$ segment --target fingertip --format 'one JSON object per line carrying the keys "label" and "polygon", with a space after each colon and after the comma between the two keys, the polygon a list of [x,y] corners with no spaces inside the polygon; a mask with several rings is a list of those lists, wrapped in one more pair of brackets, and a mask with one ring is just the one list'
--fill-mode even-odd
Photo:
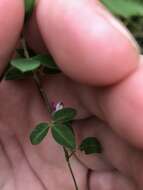
{"label": "fingertip", "polygon": [[16,45],[18,38],[19,38],[23,23],[24,15],[24,4],[23,0],[11,0],[13,1],[5,0],[1,0],[0,3],[0,43],[0,73],[1,73],[8,61],[11,55],[12,55],[13,49]]}
{"label": "fingertip", "polygon": [[58,1],[51,1],[41,0],[38,5],[37,11],[38,23],[40,27],[41,32],[46,45],[58,64],[65,74],[77,81],[88,84],[93,85],[107,85],[115,83],[121,80],[135,70],[138,64],[139,60],[139,50],[135,42],[132,37],[128,33],[121,24],[120,24],[108,13],[99,4],[92,1],[77,1],[73,0],[68,2],[64,0]]}

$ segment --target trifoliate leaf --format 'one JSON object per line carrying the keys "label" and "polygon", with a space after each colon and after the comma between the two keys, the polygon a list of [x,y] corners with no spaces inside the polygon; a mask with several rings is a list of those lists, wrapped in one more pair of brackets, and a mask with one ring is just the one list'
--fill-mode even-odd
{"label": "trifoliate leaf", "polygon": [[71,130],[72,129],[67,128],[69,127],[61,124],[56,123],[58,124],[54,124],[54,125],[51,129],[53,137],[57,143],[63,146],[72,150],[74,150],[76,147],[75,137]]}
{"label": "trifoliate leaf", "polygon": [[24,0],[25,2],[25,12],[26,18],[30,16],[32,13],[35,3],[36,0]]}
{"label": "trifoliate leaf", "polygon": [[56,123],[57,122],[65,123],[70,121],[73,120],[76,115],[76,113],[77,113],[75,109],[71,108],[64,108],[60,110],[53,113],[53,119]]}
{"label": "trifoliate leaf", "polygon": [[27,59],[23,58],[25,59],[20,58],[22,59],[19,58],[17,59],[15,59],[11,61],[11,65],[20,71],[24,73],[25,72],[33,71],[39,68],[40,66],[40,62],[35,60],[30,59],[32,58]]}
{"label": "trifoliate leaf", "polygon": [[68,127],[70,129],[74,136],[75,136],[75,133],[73,127],[72,128],[73,121],[68,121],[70,122],[65,122],[64,125]]}
{"label": "trifoliate leaf", "polygon": [[100,144],[98,140],[94,137],[89,137],[85,139],[84,139],[81,144],[79,148],[80,150],[85,152],[85,154],[88,154],[101,153],[102,149]]}
{"label": "trifoliate leaf", "polygon": [[113,14],[127,18],[130,17],[139,15],[137,16],[143,16],[143,3],[139,2],[136,0],[101,0],[101,1]]}
{"label": "trifoliate leaf", "polygon": [[31,58],[38,61],[42,64],[40,65],[42,65],[46,68],[44,70],[45,72],[46,73],[51,74],[55,74],[61,72],[57,65],[56,65],[54,60],[51,55],[46,55],[42,54],[44,55],[38,55],[34,57]]}
{"label": "trifoliate leaf", "polygon": [[32,132],[30,136],[31,143],[34,145],[40,144],[45,137],[48,133],[49,129],[49,125],[46,123],[41,123],[37,125],[37,126]]}
{"label": "trifoliate leaf", "polygon": [[33,73],[29,72],[23,73],[17,69],[11,66],[6,72],[4,76],[4,79],[7,80],[17,80],[24,79],[26,77],[31,75]]}

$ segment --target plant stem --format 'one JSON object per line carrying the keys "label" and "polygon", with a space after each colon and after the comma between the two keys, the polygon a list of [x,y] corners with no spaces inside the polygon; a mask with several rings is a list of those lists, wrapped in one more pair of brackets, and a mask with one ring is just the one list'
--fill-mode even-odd
{"label": "plant stem", "polygon": [[[45,104],[47,110],[50,115],[52,112],[52,108],[49,101],[48,97],[43,87],[42,86],[41,80],[40,79],[40,75],[39,77],[38,72],[33,72],[33,78],[38,90],[39,90],[40,95],[42,99]],[[25,39],[24,38],[23,36],[21,43],[22,43],[22,45],[24,52],[26,58],[29,59],[30,57],[26,43]]]}
{"label": "plant stem", "polygon": [[38,90],[39,90],[40,95],[42,99],[45,104],[47,110],[50,115],[51,117],[51,115],[53,111],[53,110],[49,102],[49,100],[47,94],[42,86],[42,84],[39,76],[38,73],[34,73],[33,75],[34,81],[36,85]]}
{"label": "plant stem", "polygon": [[23,35],[21,40],[21,44],[23,48],[24,52],[25,58],[29,59],[30,57],[27,46],[26,42],[24,38],[24,35]]}
{"label": "plant stem", "polygon": [[72,151],[70,155],[69,153],[69,159],[74,155],[75,151]]}
{"label": "plant stem", "polygon": [[[47,110],[51,117],[52,111],[53,113],[52,107],[49,101],[47,94],[42,86],[42,85],[39,74],[37,73],[39,72],[33,72],[33,78],[38,90],[43,101],[45,105]],[[79,190],[78,187],[73,171],[71,166],[70,159],[73,154],[73,151],[69,156],[68,150],[67,152],[66,148],[63,147],[63,149],[65,154],[65,158],[67,162],[68,167],[72,177],[74,183],[75,189],[75,190]],[[24,38],[23,36],[22,42],[22,46],[24,51],[25,57],[25,58],[29,59],[30,57],[26,43],[25,39]]]}
{"label": "plant stem", "polygon": [[74,183],[75,189],[78,190],[78,186],[73,172],[70,161],[70,156],[68,152],[64,146],[63,148],[65,155],[65,156],[67,163],[69,169]]}

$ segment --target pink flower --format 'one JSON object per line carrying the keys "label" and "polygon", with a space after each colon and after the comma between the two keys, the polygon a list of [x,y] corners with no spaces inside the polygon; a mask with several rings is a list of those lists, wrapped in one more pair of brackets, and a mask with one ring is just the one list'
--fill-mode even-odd
{"label": "pink flower", "polygon": [[52,107],[54,112],[58,111],[62,109],[63,109],[64,105],[63,102],[57,102],[59,103],[52,102]]}

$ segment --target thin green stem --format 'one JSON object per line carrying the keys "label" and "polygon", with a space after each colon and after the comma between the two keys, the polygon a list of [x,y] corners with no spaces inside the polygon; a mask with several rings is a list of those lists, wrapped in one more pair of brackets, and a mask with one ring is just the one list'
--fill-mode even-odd
{"label": "thin green stem", "polygon": [[25,58],[29,59],[30,57],[26,43],[25,38],[24,40],[24,35],[21,40],[21,44],[23,48],[24,52]]}
{"label": "thin green stem", "polygon": [[[43,101],[45,105],[47,110],[51,117],[52,111],[53,113],[52,107],[49,101],[47,94],[44,89],[41,82],[40,77],[38,73],[39,72],[33,72],[33,78],[38,90]],[[67,162],[68,167],[72,177],[74,183],[75,189],[75,190],[79,190],[78,187],[73,171],[71,165],[70,160],[71,156],[75,153],[73,152],[69,155],[68,151],[64,148],[63,149],[65,154],[65,158]],[[30,57],[26,43],[25,39],[24,38],[23,36],[22,42],[23,50],[24,50],[25,58],[29,59]]]}

